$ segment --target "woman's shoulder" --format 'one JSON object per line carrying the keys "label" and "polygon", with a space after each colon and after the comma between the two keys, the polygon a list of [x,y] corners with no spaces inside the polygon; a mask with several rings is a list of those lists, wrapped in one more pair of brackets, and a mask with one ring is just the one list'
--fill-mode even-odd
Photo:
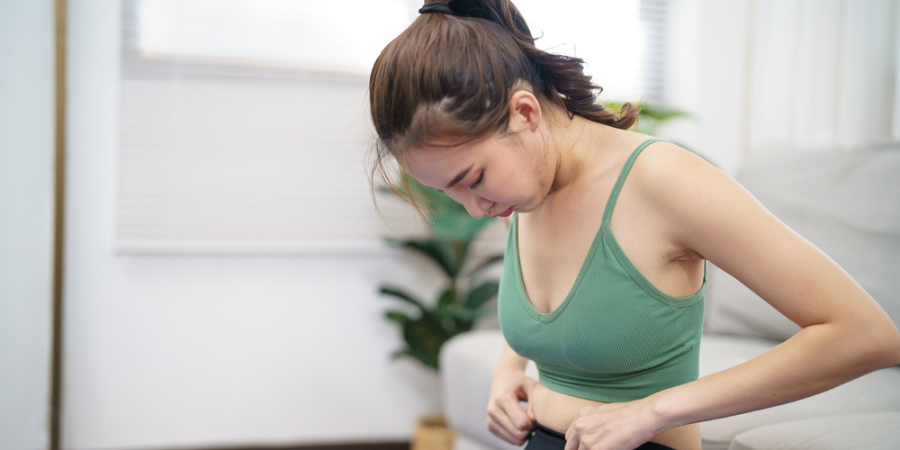
{"label": "woman's shoulder", "polygon": [[654,211],[658,219],[675,223],[681,221],[687,216],[696,216],[699,212],[712,221],[717,208],[711,205],[734,204],[742,204],[749,195],[734,179],[699,155],[678,145],[664,141],[656,141],[646,146],[635,159],[625,181],[624,190],[629,191],[628,196],[630,201],[638,203]]}
{"label": "woman's shoulder", "polygon": [[640,189],[651,193],[657,191],[670,192],[674,185],[688,187],[702,187],[708,184],[714,184],[730,178],[720,170],[698,154],[671,142],[648,138],[636,140],[641,143],[636,145],[635,152],[640,146],[645,145],[633,162],[628,175],[628,182]]}

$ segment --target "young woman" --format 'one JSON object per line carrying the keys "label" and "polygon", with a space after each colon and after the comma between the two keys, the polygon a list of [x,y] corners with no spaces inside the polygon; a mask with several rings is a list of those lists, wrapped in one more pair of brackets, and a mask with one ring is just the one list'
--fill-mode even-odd
{"label": "young woman", "polygon": [[[900,334],[890,319],[868,294],[828,257],[782,224],[732,179],[685,149],[630,131],[637,111],[627,104],[616,114],[595,103],[597,88],[582,71],[582,60],[538,51],[522,17],[508,0],[455,0],[425,4],[418,19],[382,51],[370,78],[371,115],[378,135],[376,171],[385,176],[384,160],[392,156],[405,171],[427,186],[441,189],[476,217],[487,215],[507,218],[510,230],[499,301],[499,320],[508,344],[494,373],[486,423],[491,432],[511,443],[540,448],[574,449],[700,448],[699,422],[773,406],[816,394],[871,371],[900,363]],[[803,329],[779,347],[736,367],[698,380],[698,348],[702,322],[706,260],[735,276]],[[540,382],[523,375],[526,359],[537,361]]]}

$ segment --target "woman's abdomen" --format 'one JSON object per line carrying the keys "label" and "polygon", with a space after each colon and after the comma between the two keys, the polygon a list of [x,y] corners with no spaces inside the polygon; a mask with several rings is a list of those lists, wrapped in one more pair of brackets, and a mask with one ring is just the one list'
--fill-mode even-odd
{"label": "woman's abdomen", "polygon": [[[551,390],[542,384],[538,383],[531,395],[530,399],[535,416],[535,420],[543,426],[561,433],[565,434],[571,424],[577,417],[582,408],[588,406],[598,406],[605,403],[572,396]],[[697,423],[667,430],[655,436],[650,440],[679,450],[700,450],[701,445],[699,427]]]}
{"label": "woman's abdomen", "polygon": [[551,390],[539,382],[532,393],[531,399],[536,421],[546,427],[559,432],[565,433],[582,408],[586,406],[597,406],[604,403],[571,396]]}

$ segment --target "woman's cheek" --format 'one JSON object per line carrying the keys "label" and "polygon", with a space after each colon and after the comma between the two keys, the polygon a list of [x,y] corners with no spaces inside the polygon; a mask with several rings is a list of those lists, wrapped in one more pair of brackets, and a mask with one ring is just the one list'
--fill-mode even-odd
{"label": "woman's cheek", "polygon": [[461,204],[461,202],[459,200],[451,191],[447,190],[443,192],[446,195],[456,202]]}

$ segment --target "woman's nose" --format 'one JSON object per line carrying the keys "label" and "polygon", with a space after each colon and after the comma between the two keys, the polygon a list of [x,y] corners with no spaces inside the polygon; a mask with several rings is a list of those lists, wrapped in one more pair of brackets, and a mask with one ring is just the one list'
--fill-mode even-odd
{"label": "woman's nose", "polygon": [[469,192],[468,195],[465,195],[460,198],[462,204],[470,215],[474,218],[479,219],[483,217],[491,206],[494,203],[473,192]]}
{"label": "woman's nose", "polygon": [[484,216],[493,203],[470,190],[466,191],[460,190],[454,190],[446,192],[451,196],[451,198],[461,204],[472,217],[478,219]]}

